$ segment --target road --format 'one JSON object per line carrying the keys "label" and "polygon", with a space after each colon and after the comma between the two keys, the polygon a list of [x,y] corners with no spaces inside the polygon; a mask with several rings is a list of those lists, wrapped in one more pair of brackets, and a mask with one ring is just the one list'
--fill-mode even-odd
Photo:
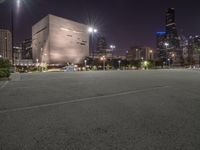
{"label": "road", "polygon": [[200,150],[200,72],[189,70],[153,70],[151,71],[126,71],[94,72],[56,73],[41,73],[21,74],[17,80],[1,83],[0,94],[0,150],[100,150]]}

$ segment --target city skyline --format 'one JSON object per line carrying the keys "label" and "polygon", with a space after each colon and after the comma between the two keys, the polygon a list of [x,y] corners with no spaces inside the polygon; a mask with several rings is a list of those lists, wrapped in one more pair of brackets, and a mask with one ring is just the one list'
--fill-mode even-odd
{"label": "city skyline", "polygon": [[[156,42],[155,33],[158,31],[165,31],[165,12],[167,8],[172,7],[176,9],[176,16],[177,28],[180,34],[180,31],[187,35],[194,35],[200,33],[198,18],[200,18],[200,16],[197,15],[199,10],[197,9],[200,2],[195,2],[191,3],[181,2],[181,6],[178,1],[173,2],[171,1],[165,1],[161,4],[156,0],[149,2],[145,2],[146,4],[144,6],[144,1],[135,1],[135,3],[131,1],[127,1],[124,3],[121,1],[116,2],[114,1],[104,2],[106,1],[97,2],[93,2],[89,0],[85,1],[84,3],[78,0],[65,2],[66,1],[61,0],[57,3],[51,0],[47,2],[47,1],[40,2],[39,0],[34,1],[28,0],[23,2],[20,11],[16,14],[15,21],[15,39],[16,43],[20,43],[25,39],[31,37],[31,26],[39,20],[49,13],[55,15],[90,25],[93,24],[99,28],[99,34],[104,35],[108,41],[108,43],[114,43],[117,47],[117,49],[125,52],[131,46],[138,45],[156,47]],[[0,28],[8,28],[10,23],[9,14],[9,3],[12,2],[8,0],[0,4],[0,21],[1,19]],[[33,11],[37,9],[37,12]],[[81,5],[76,5],[79,3]]]}

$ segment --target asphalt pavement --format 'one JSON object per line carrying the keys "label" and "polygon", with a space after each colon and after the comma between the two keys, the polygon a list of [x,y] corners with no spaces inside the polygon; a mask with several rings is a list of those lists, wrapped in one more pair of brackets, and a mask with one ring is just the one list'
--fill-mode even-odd
{"label": "asphalt pavement", "polygon": [[112,71],[61,73],[42,73],[14,74],[14,80],[8,81],[0,81],[0,150],[101,150],[200,150],[200,71],[186,70],[173,70],[158,70],[136,71]]}

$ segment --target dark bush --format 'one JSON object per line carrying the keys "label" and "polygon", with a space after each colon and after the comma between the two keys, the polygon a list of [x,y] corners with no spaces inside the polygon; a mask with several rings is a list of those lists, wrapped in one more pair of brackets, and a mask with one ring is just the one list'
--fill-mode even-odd
{"label": "dark bush", "polygon": [[10,75],[10,68],[11,66],[9,60],[6,60],[0,59],[0,78],[2,78],[7,77],[7,79]]}
{"label": "dark bush", "polygon": [[10,62],[9,61],[9,60],[0,59],[0,68],[10,68],[11,66]]}
{"label": "dark bush", "polygon": [[5,77],[9,77],[10,75],[10,69],[8,68],[0,68],[0,76],[1,78]]}

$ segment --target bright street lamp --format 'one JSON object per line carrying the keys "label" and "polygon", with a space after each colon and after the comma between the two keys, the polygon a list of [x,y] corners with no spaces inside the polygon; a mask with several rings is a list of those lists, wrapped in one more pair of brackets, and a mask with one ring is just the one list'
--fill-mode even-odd
{"label": "bright street lamp", "polygon": [[17,0],[16,4],[17,2],[17,8],[19,8],[21,3],[21,0]]}
{"label": "bright street lamp", "polygon": [[88,29],[89,34],[90,33],[97,33],[98,31],[96,28],[90,27]]}
{"label": "bright street lamp", "polygon": [[94,62],[94,52],[93,39],[93,35],[98,33],[98,30],[97,29],[93,27],[89,27],[88,30],[88,34],[89,32],[92,36],[92,54],[93,64]]}
{"label": "bright street lamp", "polygon": [[114,45],[110,45],[110,47],[112,50],[116,48],[116,46]]}
{"label": "bright street lamp", "polygon": [[92,33],[93,32],[93,28],[91,27],[89,27],[88,30],[89,33]]}

